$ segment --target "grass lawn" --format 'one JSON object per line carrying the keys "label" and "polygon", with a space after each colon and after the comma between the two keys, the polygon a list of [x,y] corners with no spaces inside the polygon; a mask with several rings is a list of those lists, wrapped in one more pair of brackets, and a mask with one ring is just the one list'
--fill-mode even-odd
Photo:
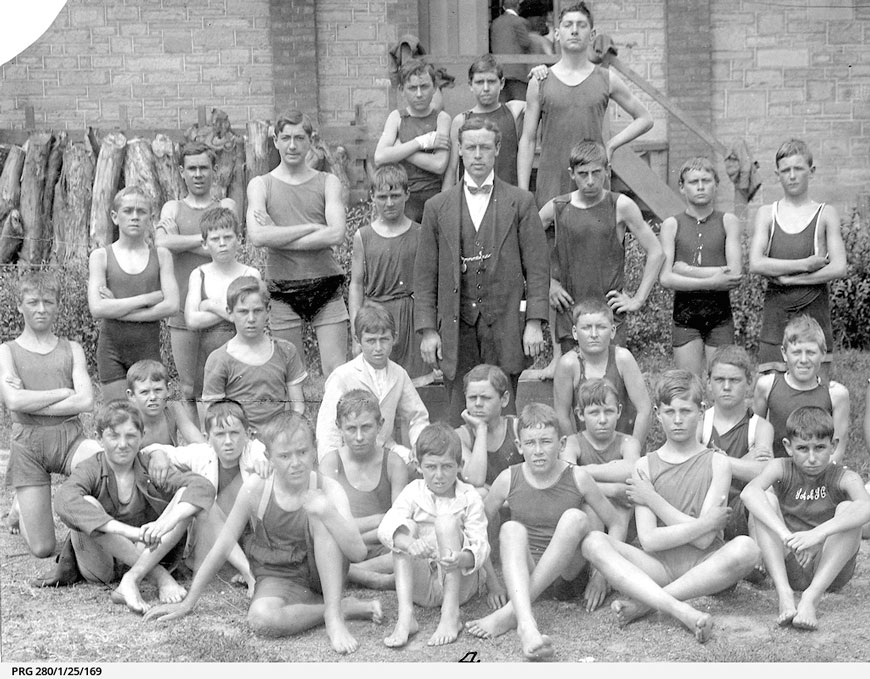
{"label": "grass lawn", "polygon": [[[352,620],[348,626],[361,643],[358,652],[346,658],[333,653],[321,628],[290,639],[275,640],[255,637],[246,625],[247,602],[243,589],[230,583],[225,575],[212,583],[192,616],[172,624],[147,623],[124,607],[110,604],[107,587],[82,583],[66,589],[34,589],[26,581],[53,566],[53,559],[38,560],[29,555],[21,537],[0,532],[0,621],[2,625],[2,659],[6,662],[385,662],[456,662],[471,650],[482,663],[521,661],[521,652],[514,632],[486,642],[463,633],[455,644],[432,649],[425,644],[437,623],[437,610],[416,609],[422,631],[402,650],[387,649],[382,642],[396,620],[396,593],[350,588],[348,594],[366,599],[379,598],[383,605],[384,625]],[[776,596],[769,582],[756,586],[742,580],[732,591],[695,600],[693,605],[712,614],[716,623],[711,641],[702,646],[675,621],[655,615],[619,630],[608,606],[588,614],[578,602],[539,601],[534,607],[541,629],[553,639],[559,662],[867,662],[870,658],[870,542],[863,541],[854,578],[841,592],[826,595],[819,610],[820,630],[812,633],[776,626]],[[846,464],[868,478],[870,467],[861,427],[870,358],[869,352],[845,351],[837,353],[834,378],[845,384],[851,393],[851,427]],[[0,430],[0,471],[5,472],[8,456],[8,417]],[[464,620],[487,614],[486,602],[478,598],[463,607]],[[649,383],[666,366],[662,360],[650,361],[641,357],[640,364]],[[9,510],[11,493],[7,487],[0,495],[0,516]],[[311,402],[317,402],[319,383],[315,382],[306,390]],[[146,600],[157,595],[150,585],[142,587]],[[661,441],[661,431],[654,427],[650,444]],[[63,538],[67,529],[58,523],[58,537]]]}

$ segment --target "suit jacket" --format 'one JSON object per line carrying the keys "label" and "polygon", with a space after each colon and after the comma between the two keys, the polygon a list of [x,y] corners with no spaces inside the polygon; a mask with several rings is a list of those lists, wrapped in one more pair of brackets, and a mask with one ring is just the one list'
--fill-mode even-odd
{"label": "suit jacket", "polygon": [[[387,361],[387,391],[380,397],[379,402],[383,423],[377,441],[388,450],[394,451],[407,463],[411,458],[411,451],[395,442],[393,435],[397,415],[409,424],[409,435],[411,446],[415,445],[419,433],[429,424],[428,412],[406,371],[393,361]],[[342,447],[343,443],[340,431],[336,423],[336,407],[341,397],[350,390],[362,388],[377,393],[363,364],[365,358],[361,354],[335,369],[324,382],[323,397],[317,414],[316,431],[318,460],[322,460],[326,454]]]}
{"label": "suit jacket", "polygon": [[[217,489],[219,482],[219,470],[220,464],[217,454],[208,443],[195,443],[184,446],[160,446],[161,450],[166,453],[172,465],[180,472],[192,472],[204,477]],[[239,460],[240,474],[244,482],[253,471],[254,461],[266,460],[264,444],[257,439],[250,439],[247,444]]]}
{"label": "suit jacket", "polygon": [[[529,26],[525,19],[509,12],[505,12],[491,22],[490,31],[490,51],[494,54],[516,55],[533,53],[532,42],[529,36]],[[528,82],[529,64],[503,64],[504,78]]]}
{"label": "suit jacket", "polygon": [[[548,246],[532,193],[506,183],[495,177],[490,209],[496,209],[494,224],[496,230],[492,256],[487,262],[483,283],[495,308],[505,310],[494,326],[496,334],[510,339],[499,359],[499,366],[511,375],[521,372],[528,364],[521,343],[526,319],[547,320],[550,271]],[[442,369],[446,379],[455,380],[458,351],[460,296],[460,228],[463,182],[429,199],[425,205],[415,265],[414,290],[414,325],[417,332],[432,328],[439,333],[442,343]],[[524,291],[526,302],[525,319],[520,312]]]}

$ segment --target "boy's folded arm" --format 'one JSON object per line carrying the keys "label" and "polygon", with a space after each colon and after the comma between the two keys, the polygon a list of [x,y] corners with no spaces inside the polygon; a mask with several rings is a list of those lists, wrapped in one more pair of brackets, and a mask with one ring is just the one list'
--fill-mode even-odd
{"label": "boy's folded arm", "polygon": [[115,519],[111,519],[95,529],[94,532],[124,537],[134,542],[138,541],[141,535],[141,528],[129,525]]}
{"label": "boy's folded arm", "polygon": [[772,459],[766,465],[760,474],[750,481],[740,493],[740,498],[746,508],[754,518],[775,532],[783,539],[791,533],[777,512],[766,497],[766,491],[776,482],[782,479],[782,462],[778,459]]}
{"label": "boy's folded arm", "polygon": [[644,551],[657,552],[688,544],[693,544],[701,548],[696,542],[711,532],[710,522],[704,516],[689,521],[672,525],[656,526],[656,515],[647,507],[639,506],[635,508],[638,536]]}

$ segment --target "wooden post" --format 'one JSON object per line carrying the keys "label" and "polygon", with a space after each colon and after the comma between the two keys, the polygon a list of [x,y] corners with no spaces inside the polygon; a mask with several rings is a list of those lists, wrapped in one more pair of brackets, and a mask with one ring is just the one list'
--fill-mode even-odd
{"label": "wooden post", "polygon": [[87,260],[89,242],[88,221],[91,210],[96,158],[89,143],[85,141],[68,144],[64,150],[62,171],[55,190],[52,217],[54,233],[51,261],[60,265],[72,262],[81,264]]}
{"label": "wooden post", "polygon": [[20,214],[17,209],[12,209],[8,214],[3,222],[2,229],[0,232],[0,265],[13,263],[23,243],[24,235],[24,230]]}
{"label": "wooden post", "polygon": [[265,174],[270,171],[269,162],[269,152],[272,145],[269,133],[269,123],[261,120],[248,122],[245,153],[246,163],[246,177],[247,183],[254,177]]}
{"label": "wooden post", "polygon": [[342,198],[345,205],[347,205],[350,190],[348,177],[345,164],[347,159],[347,151],[339,145],[333,154],[329,146],[315,133],[306,163],[314,169],[332,173],[338,178],[342,186]]}
{"label": "wooden post", "polygon": [[245,142],[244,138],[240,136],[236,136],[232,151],[234,158],[232,177],[227,190],[227,196],[235,201],[237,214],[240,221],[244,228],[246,209],[246,198],[247,186],[246,177]]}
{"label": "wooden post", "polygon": [[178,144],[162,133],[157,133],[151,145],[152,151],[154,155],[158,181],[161,187],[165,201],[182,199],[186,194],[186,189],[179,170],[180,160]]}
{"label": "wooden post", "polygon": [[95,169],[89,225],[90,250],[107,245],[114,240],[114,227],[110,216],[112,203],[120,182],[127,140],[123,133],[118,131],[107,134],[101,141]]}
{"label": "wooden post", "polygon": [[20,185],[25,156],[25,150],[21,147],[14,144],[10,149],[0,177],[0,221],[4,220],[11,210],[17,208],[20,203]]}
{"label": "wooden post", "polygon": [[47,231],[42,210],[42,201],[45,188],[47,167],[53,136],[51,132],[33,132],[29,138],[21,180],[21,200],[20,211],[24,229],[24,241],[18,262],[27,265],[38,265],[43,263],[49,250],[50,231]]}
{"label": "wooden post", "polygon": [[155,161],[150,142],[144,139],[136,138],[128,141],[124,162],[124,187],[137,186],[143,190],[148,197],[153,217],[152,221],[151,236],[153,241],[153,224],[163,204],[163,193],[158,180]]}
{"label": "wooden post", "polygon": [[[46,238],[50,235],[54,238],[55,232],[52,219],[56,185],[61,174],[64,154],[66,148],[68,144],[68,136],[66,131],[60,131],[55,138],[51,148],[46,175],[45,186],[42,198],[42,209],[43,221]],[[43,252],[44,259],[49,260],[49,251],[54,248],[50,247]]]}

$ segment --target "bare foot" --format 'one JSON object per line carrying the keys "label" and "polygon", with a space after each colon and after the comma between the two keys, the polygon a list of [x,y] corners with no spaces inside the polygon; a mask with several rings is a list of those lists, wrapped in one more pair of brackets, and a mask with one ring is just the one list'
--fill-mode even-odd
{"label": "bare foot", "polygon": [[384,639],[384,643],[387,647],[394,648],[400,648],[407,644],[408,640],[418,632],[419,628],[416,618],[412,617],[407,622],[398,620],[392,634]]}
{"label": "bare foot", "polygon": [[702,613],[695,622],[693,633],[696,639],[699,643],[706,643],[710,638],[713,627],[712,615],[706,613]]}
{"label": "bare foot", "polygon": [[18,499],[16,494],[13,500],[12,506],[8,514],[6,515],[5,524],[8,530],[11,534],[16,535],[20,533],[20,512]]}
{"label": "bare foot", "polygon": [[442,615],[437,628],[428,641],[426,645],[433,646],[439,646],[449,644],[456,641],[463,628],[463,626],[458,616],[447,619]]}
{"label": "bare foot", "polygon": [[790,593],[787,595],[780,595],[779,600],[779,615],[776,623],[781,627],[786,627],[791,624],[797,612],[794,601],[794,595]]}
{"label": "bare foot", "polygon": [[791,622],[792,626],[798,629],[814,631],[818,628],[818,622],[816,612],[815,602],[810,599],[804,594],[798,603],[796,612]]}
{"label": "bare foot", "polygon": [[467,631],[474,636],[481,638],[493,638],[501,635],[513,629],[516,625],[516,620],[511,611],[508,611],[503,608],[483,618],[467,622],[465,626]]}
{"label": "bare foot", "polygon": [[177,583],[173,577],[169,573],[164,571],[163,573],[155,573],[158,589],[158,597],[161,603],[178,603],[182,601],[187,593],[186,589]]}
{"label": "bare foot", "polygon": [[531,378],[541,380],[553,380],[555,375],[556,367],[558,361],[558,357],[554,357],[548,365],[541,369],[527,369],[526,374]]}
{"label": "bare foot", "polygon": [[616,614],[619,628],[623,627],[645,616],[651,612],[651,609],[638,602],[631,599],[615,599],[611,605],[611,610]]}
{"label": "bare foot", "polygon": [[379,599],[365,600],[359,599],[355,597],[345,597],[341,602],[341,610],[346,619],[368,619],[377,624],[383,623],[383,615],[381,603]]}
{"label": "bare foot", "polygon": [[551,658],[555,652],[549,637],[541,634],[537,627],[522,627],[517,626],[517,631],[525,659],[532,661],[539,661]]}
{"label": "bare foot", "polygon": [[358,641],[354,638],[346,627],[342,619],[338,618],[329,620],[325,619],[325,627],[333,649],[340,654],[348,654],[356,651],[359,645]]}
{"label": "bare foot", "polygon": [[152,606],[144,601],[136,583],[125,575],[121,580],[117,588],[110,595],[111,601],[116,604],[124,604],[132,611],[138,613],[145,613]]}

